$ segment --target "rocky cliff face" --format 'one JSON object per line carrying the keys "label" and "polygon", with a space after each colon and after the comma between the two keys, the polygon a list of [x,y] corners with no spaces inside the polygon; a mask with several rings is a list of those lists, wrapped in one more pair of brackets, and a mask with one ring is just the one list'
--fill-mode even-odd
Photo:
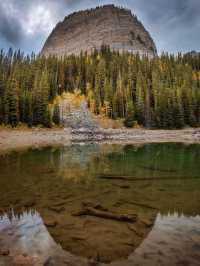
{"label": "rocky cliff face", "polygon": [[60,56],[73,54],[78,55],[81,51],[90,53],[95,49],[99,49],[103,45],[108,45],[112,50],[127,51],[135,53],[154,55],[156,54],[156,47],[149,33],[145,29],[143,25],[138,20],[136,16],[132,15],[131,11],[113,6],[112,4],[98,8],[74,13],[66,17],[63,22],[58,23],[48,38],[43,48],[41,53],[46,56],[53,55]]}

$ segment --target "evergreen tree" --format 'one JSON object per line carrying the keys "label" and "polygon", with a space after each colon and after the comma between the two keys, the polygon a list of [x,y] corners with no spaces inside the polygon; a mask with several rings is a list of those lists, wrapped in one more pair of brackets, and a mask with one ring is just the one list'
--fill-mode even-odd
{"label": "evergreen tree", "polygon": [[6,123],[10,124],[12,127],[16,127],[18,125],[19,121],[19,90],[18,83],[12,76],[8,82],[7,89],[6,102],[6,106],[5,111],[6,109],[6,114],[7,118],[6,119]]}

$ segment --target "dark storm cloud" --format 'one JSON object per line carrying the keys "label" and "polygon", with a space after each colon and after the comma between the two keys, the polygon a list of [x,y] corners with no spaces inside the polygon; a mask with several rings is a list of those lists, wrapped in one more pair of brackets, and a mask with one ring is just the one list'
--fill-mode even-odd
{"label": "dark storm cloud", "polygon": [[158,47],[159,51],[166,50],[172,52],[194,50],[199,50],[200,37],[198,33],[200,29],[200,19],[199,15],[200,9],[200,0],[168,0],[164,1],[156,0],[151,1],[139,0],[131,1],[135,7],[136,12],[152,35]]}
{"label": "dark storm cloud", "polygon": [[5,0],[0,0],[0,48],[8,49],[9,47],[18,48],[30,53],[32,51],[39,52],[43,43],[55,24],[63,15],[60,11],[63,3],[57,4],[56,5],[56,1],[50,0],[42,0],[44,1],[36,0]]}
{"label": "dark storm cloud", "polygon": [[81,9],[85,9],[101,5],[112,3],[119,6],[123,6],[131,9],[133,13],[137,15],[151,34],[160,52],[163,50],[171,52],[194,50],[199,50],[200,36],[199,37],[200,23],[200,0],[115,0],[98,0],[45,0],[41,1],[37,0],[0,0],[0,44],[4,42],[4,46],[12,44],[16,47],[20,46],[28,52],[32,50],[39,51],[48,35],[56,23],[61,20],[67,15],[72,12]]}
{"label": "dark storm cloud", "polygon": [[15,44],[19,43],[23,35],[23,34],[20,23],[16,17],[10,16],[7,14],[5,9],[2,3],[0,3],[0,33],[2,39],[3,37],[4,41],[6,41],[11,44]]}

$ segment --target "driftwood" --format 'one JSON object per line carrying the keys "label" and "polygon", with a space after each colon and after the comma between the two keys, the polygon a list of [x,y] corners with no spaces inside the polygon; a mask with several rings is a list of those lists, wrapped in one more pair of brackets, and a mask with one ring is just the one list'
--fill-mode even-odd
{"label": "driftwood", "polygon": [[129,225],[131,224],[127,224],[127,228],[131,231],[135,233],[138,237],[142,238],[144,234],[145,233],[141,232],[134,227],[132,226]]}
{"label": "driftwood", "polygon": [[132,181],[133,179],[133,177],[129,176],[122,176],[108,175],[100,175],[97,177],[101,179],[114,180],[119,180]]}
{"label": "driftwood", "polygon": [[184,178],[178,177],[156,177],[142,178],[138,177],[124,176],[107,175],[101,175],[97,176],[97,178],[109,180],[114,180],[131,181],[151,181],[164,180],[162,181],[167,180],[183,180],[192,179],[199,178],[197,177],[182,177]]}
{"label": "driftwood", "polygon": [[174,169],[164,169],[152,166],[141,166],[139,167],[146,170],[155,171],[162,172],[173,173],[178,172]]}
{"label": "driftwood", "polygon": [[128,185],[119,185],[115,183],[112,184],[112,185],[119,188],[124,189],[129,189],[131,187]]}
{"label": "driftwood", "polygon": [[119,214],[107,211],[101,211],[103,210],[96,209],[92,207],[84,207],[83,209],[71,215],[76,216],[85,216],[85,215],[98,217],[101,218],[113,220],[127,222],[135,222],[137,219],[137,215],[135,214],[131,215]]}

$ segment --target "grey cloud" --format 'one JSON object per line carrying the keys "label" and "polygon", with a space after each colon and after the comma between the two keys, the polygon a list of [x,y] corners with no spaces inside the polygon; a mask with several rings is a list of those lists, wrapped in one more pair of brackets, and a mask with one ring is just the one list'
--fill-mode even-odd
{"label": "grey cloud", "polygon": [[1,3],[0,4],[0,32],[1,38],[6,39],[4,40],[11,44],[15,44],[19,43],[23,36],[23,34],[21,26],[17,18],[12,16],[7,16],[3,7]]}
{"label": "grey cloud", "polygon": [[181,51],[185,52],[189,50],[199,50],[199,44],[200,38],[198,35],[200,23],[200,19],[199,15],[200,9],[200,1],[196,0],[168,0],[164,1],[156,0],[149,1],[141,0],[136,0],[132,2],[132,6],[136,6],[135,7],[136,12],[144,23],[146,27],[151,33],[157,45],[159,51],[166,50],[164,51],[175,52]]}

